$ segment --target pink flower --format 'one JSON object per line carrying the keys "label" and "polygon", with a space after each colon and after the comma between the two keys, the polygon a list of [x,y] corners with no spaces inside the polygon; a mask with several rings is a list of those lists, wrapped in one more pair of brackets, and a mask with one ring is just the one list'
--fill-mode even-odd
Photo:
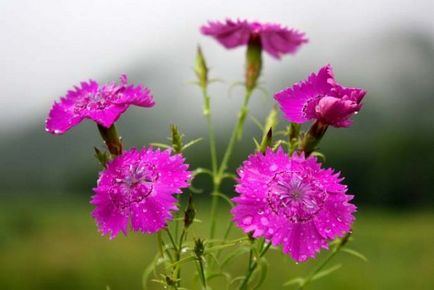
{"label": "pink flower", "polygon": [[248,43],[251,38],[259,38],[262,46],[270,55],[278,59],[284,54],[295,53],[300,46],[308,41],[304,34],[293,29],[289,29],[278,24],[251,22],[244,20],[233,21],[229,19],[223,22],[213,21],[201,27],[201,32],[205,35],[212,36],[226,48],[231,49]]}
{"label": "pink flower", "polygon": [[298,123],[303,123],[309,120],[316,119],[324,124],[336,127],[347,127],[351,125],[350,117],[358,112],[362,106],[361,102],[366,93],[363,89],[357,88],[347,88],[336,83],[331,65],[321,68],[317,74],[311,74],[308,79],[294,85],[275,94],[275,98],[280,105],[280,107],[288,121]]}
{"label": "pink flower", "polygon": [[100,85],[96,81],[82,82],[80,87],[75,86],[74,89],[67,92],[66,96],[61,98],[59,102],[55,102],[46,121],[46,131],[53,134],[62,134],[85,119],[90,119],[107,128],[113,125],[123,113],[127,110],[130,105],[134,105],[144,107],[151,107],[155,105],[153,97],[148,89],[140,85],[136,86],[132,85],[128,85],[126,76],[122,75],[120,79],[120,84],[112,83]]}
{"label": "pink flower", "polygon": [[162,151],[150,148],[139,150],[134,149],[127,151],[110,162],[105,170],[101,172],[91,204],[96,205],[92,215],[96,220],[100,231],[103,235],[109,234],[112,239],[121,231],[126,235],[130,223],[132,230],[147,233],[153,233],[165,227],[167,221],[172,219],[172,211],[177,210],[177,201],[174,195],[182,193],[181,189],[188,186],[192,174],[187,170],[188,166],[181,155],[171,155],[170,150]]}
{"label": "pink flower", "polygon": [[315,157],[306,158],[302,155],[295,154],[290,157],[280,148],[276,153],[269,148],[265,155],[258,153],[250,156],[238,170],[239,177],[236,192],[241,194],[232,200],[237,204],[232,210],[235,223],[246,233],[253,232],[253,237],[263,237],[272,242],[273,246],[282,245],[284,253],[289,254],[296,262],[302,262],[311,257],[315,257],[321,248],[328,248],[327,241],[340,237],[350,230],[354,218],[352,214],[357,208],[348,202],[354,197],[346,194],[347,187],[341,183],[342,179],[338,173],[334,173],[332,169],[322,169]]}

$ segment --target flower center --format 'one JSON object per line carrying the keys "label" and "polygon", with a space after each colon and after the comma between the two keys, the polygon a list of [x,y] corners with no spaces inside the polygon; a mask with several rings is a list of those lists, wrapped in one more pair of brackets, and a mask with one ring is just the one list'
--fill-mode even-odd
{"label": "flower center", "polygon": [[276,174],[268,184],[267,202],[272,212],[273,212],[277,215],[286,217],[293,223],[309,222],[321,208],[326,198],[326,193],[320,186],[309,180],[309,176],[303,176],[298,172],[288,171],[284,171]]}
{"label": "flower center", "polygon": [[111,196],[112,201],[116,207],[122,210],[128,208],[133,205],[144,201],[153,191],[154,184],[158,179],[159,176],[157,170],[154,165],[146,162],[142,163],[138,162],[135,164],[130,164],[127,169],[120,173],[120,177],[115,180],[120,189],[115,196]]}
{"label": "flower center", "polygon": [[74,113],[79,114],[86,110],[88,111],[103,110],[107,108],[107,107],[111,105],[114,99],[119,97],[120,91],[122,88],[121,86],[117,86],[113,84],[109,84],[111,85],[106,85],[98,88],[97,92],[89,92],[80,99],[76,101],[74,108]]}
{"label": "flower center", "polygon": [[315,109],[319,101],[323,96],[321,95],[317,95],[307,100],[304,104],[302,108],[302,113],[305,118],[310,118],[310,116],[314,116],[316,114],[316,110]]}

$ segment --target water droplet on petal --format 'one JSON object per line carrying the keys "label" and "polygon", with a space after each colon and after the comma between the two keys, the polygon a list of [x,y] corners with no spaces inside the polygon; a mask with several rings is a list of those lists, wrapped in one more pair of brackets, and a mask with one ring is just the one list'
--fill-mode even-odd
{"label": "water droplet on petal", "polygon": [[276,171],[278,167],[276,164],[272,164],[269,168],[270,171]]}
{"label": "water droplet on petal", "polygon": [[244,223],[242,224],[249,225],[252,223],[253,217],[249,215],[248,215],[244,217],[242,221]]}

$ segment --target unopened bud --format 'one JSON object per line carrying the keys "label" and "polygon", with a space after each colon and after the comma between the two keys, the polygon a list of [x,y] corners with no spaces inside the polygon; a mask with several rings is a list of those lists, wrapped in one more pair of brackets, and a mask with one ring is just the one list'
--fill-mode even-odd
{"label": "unopened bud", "polygon": [[197,258],[199,258],[203,256],[205,248],[204,242],[200,239],[196,239],[195,241],[194,252]]}
{"label": "unopened bud", "polygon": [[178,129],[176,125],[173,124],[170,126],[171,130],[171,136],[172,146],[174,153],[181,153],[183,146],[182,136]]}
{"label": "unopened bud", "polygon": [[165,281],[168,286],[172,287],[176,287],[177,283],[177,281],[173,278],[168,275],[165,275]]}
{"label": "unopened bud", "polygon": [[272,147],[272,128],[270,127],[267,133],[267,134],[264,135],[261,142],[259,150],[262,154],[265,154],[267,149],[267,148]]}
{"label": "unopened bud", "polygon": [[204,88],[207,86],[208,82],[208,70],[205,59],[200,46],[198,46],[197,51],[194,70],[198,79],[198,84],[199,82],[200,87]]}
{"label": "unopened bud", "polygon": [[196,216],[196,211],[193,205],[192,198],[192,194],[190,194],[188,202],[187,207],[184,213],[184,227],[187,228],[194,222],[195,214]]}

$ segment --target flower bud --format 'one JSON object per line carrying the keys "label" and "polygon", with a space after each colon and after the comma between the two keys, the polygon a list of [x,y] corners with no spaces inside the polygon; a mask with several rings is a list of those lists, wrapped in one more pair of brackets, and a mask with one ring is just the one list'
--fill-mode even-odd
{"label": "flower bud", "polygon": [[260,37],[257,35],[252,35],[249,40],[247,47],[246,59],[245,86],[248,91],[252,91],[257,85],[257,81],[260,75],[262,67],[262,47]]}
{"label": "flower bud", "polygon": [[199,86],[202,88],[206,87],[208,83],[208,70],[205,59],[200,46],[197,47],[197,52],[196,57],[195,66],[194,70],[198,79]]}
{"label": "flower bud", "polygon": [[184,212],[184,227],[187,228],[194,222],[195,214],[196,216],[196,211],[193,205],[192,198],[192,194],[190,194],[186,210]]}
{"label": "flower bud", "polygon": [[197,257],[199,258],[203,256],[205,248],[204,242],[200,239],[196,239],[195,241],[194,252],[196,256]]}
{"label": "flower bud", "polygon": [[169,286],[171,289],[172,287],[175,288],[177,286],[177,282],[174,278],[169,276],[170,275],[165,275],[165,281],[168,287]]}
{"label": "flower bud", "polygon": [[183,146],[182,136],[178,129],[176,125],[172,124],[170,127],[171,129],[171,136],[172,146],[173,150],[176,154],[181,153]]}
{"label": "flower bud", "polygon": [[262,154],[266,154],[265,153],[267,149],[267,148],[272,147],[272,128],[270,127],[267,133],[267,134],[264,135],[261,142],[259,150]]}

